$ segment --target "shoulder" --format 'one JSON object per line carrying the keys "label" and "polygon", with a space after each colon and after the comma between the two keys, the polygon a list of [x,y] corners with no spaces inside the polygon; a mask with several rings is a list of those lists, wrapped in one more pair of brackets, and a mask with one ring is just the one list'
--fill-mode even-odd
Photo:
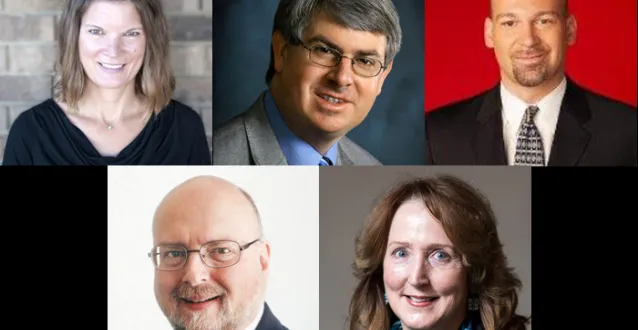
{"label": "shoulder", "polygon": [[488,93],[494,92],[493,88],[492,90],[484,91],[478,94],[455,101],[429,111],[427,115],[429,120],[430,117],[436,119],[447,118],[453,118],[463,114],[476,113],[480,107]]}
{"label": "shoulder", "polygon": [[167,115],[172,115],[173,117],[181,122],[199,122],[203,120],[200,114],[191,107],[177,100],[171,99],[170,103],[160,112],[160,116],[163,113]]}
{"label": "shoulder", "polygon": [[468,97],[431,110],[426,113],[426,124],[430,121],[441,122],[454,121],[470,117],[474,118],[484,101],[486,96],[495,90],[493,89]]}
{"label": "shoulder", "polygon": [[26,132],[33,133],[33,129],[39,129],[47,126],[55,118],[57,105],[55,103],[52,99],[48,99],[22,112],[16,117],[11,125],[10,132],[9,134],[16,134],[22,132]]}
{"label": "shoulder", "polygon": [[596,114],[599,112],[614,118],[619,122],[623,122],[629,120],[636,120],[636,107],[616,99],[609,97],[588,89],[580,87],[592,111]]}
{"label": "shoulder", "polygon": [[225,141],[228,140],[234,140],[238,138],[246,137],[245,124],[244,119],[247,113],[242,113],[232,118],[225,123],[214,129],[214,133],[213,135],[215,140]]}
{"label": "shoulder", "polygon": [[367,151],[353,141],[346,137],[343,137],[339,142],[339,148],[341,152],[345,153],[354,165],[382,165],[380,161],[379,161]]}
{"label": "shoulder", "polygon": [[594,91],[580,85],[573,83],[568,86],[578,97],[585,102],[583,103],[574,102],[574,106],[584,106],[589,109],[587,127],[591,132],[600,132],[606,136],[611,136],[629,141],[635,145],[637,130],[637,113],[635,107],[626,103]]}

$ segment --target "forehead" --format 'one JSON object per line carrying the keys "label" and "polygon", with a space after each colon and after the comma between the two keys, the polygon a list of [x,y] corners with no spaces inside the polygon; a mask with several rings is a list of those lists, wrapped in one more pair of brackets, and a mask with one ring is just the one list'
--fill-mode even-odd
{"label": "forehead", "polygon": [[402,204],[397,210],[393,218],[389,235],[390,240],[400,241],[420,245],[442,244],[447,245],[453,245],[440,222],[430,212],[422,201],[418,200],[410,200]]}
{"label": "forehead", "polygon": [[118,25],[137,24],[141,21],[139,13],[135,5],[129,1],[107,1],[100,0],[92,2],[86,11],[83,16],[83,24],[103,24]]}
{"label": "forehead", "polygon": [[170,242],[185,244],[202,244],[208,241],[224,239],[236,240],[242,243],[247,240],[255,239],[259,233],[257,217],[251,205],[245,197],[239,193],[227,192],[209,195],[193,194],[186,193],[167,202],[159,207],[155,215],[153,233],[155,244]]}
{"label": "forehead", "polygon": [[327,14],[320,12],[314,16],[310,24],[305,30],[303,34],[304,41],[310,40],[314,38],[321,37],[326,39],[346,52],[355,53],[360,51],[363,52],[375,51],[382,56],[384,55],[387,42],[386,36],[382,34],[365,31],[354,30],[339,24]]}
{"label": "forehead", "polygon": [[564,12],[566,3],[565,0],[491,0],[491,8],[493,16],[501,14],[524,14],[531,15],[540,12],[548,12],[552,11],[560,14]]}

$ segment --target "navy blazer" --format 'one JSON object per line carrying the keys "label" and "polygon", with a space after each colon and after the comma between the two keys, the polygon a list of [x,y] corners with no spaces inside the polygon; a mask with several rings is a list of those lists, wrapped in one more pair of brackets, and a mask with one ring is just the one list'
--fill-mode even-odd
{"label": "navy blazer", "polygon": [[281,323],[274,315],[267,304],[268,303],[264,303],[264,310],[261,318],[255,330],[290,330],[283,325]]}

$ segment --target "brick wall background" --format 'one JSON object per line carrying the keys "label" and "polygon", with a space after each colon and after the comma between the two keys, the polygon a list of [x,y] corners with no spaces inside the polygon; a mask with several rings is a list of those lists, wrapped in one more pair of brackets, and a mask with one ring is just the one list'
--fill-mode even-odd
{"label": "brick wall background", "polygon": [[[0,0],[0,164],[7,135],[14,119],[22,112],[52,96],[52,72],[57,49],[55,35],[61,7],[67,0]],[[190,106],[199,112],[205,125],[210,146],[212,146],[212,0],[162,0],[165,12],[168,17],[171,30],[171,58],[176,78],[176,89],[173,98]]]}

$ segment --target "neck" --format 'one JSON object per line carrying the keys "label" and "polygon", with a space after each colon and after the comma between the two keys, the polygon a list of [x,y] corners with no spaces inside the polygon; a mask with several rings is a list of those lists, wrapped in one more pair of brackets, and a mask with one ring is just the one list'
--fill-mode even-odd
{"label": "neck", "polygon": [[135,94],[134,87],[131,83],[123,88],[113,89],[100,88],[89,82],[85,88],[79,103],[80,108],[84,111],[86,115],[89,115],[112,122],[117,121],[126,116],[131,116],[139,110],[140,101],[139,97]]}
{"label": "neck", "polygon": [[298,137],[310,145],[318,152],[322,155],[325,155],[332,145],[334,145],[343,136],[337,133],[333,134],[323,132],[316,128],[314,125],[304,118],[298,115],[299,111],[291,110],[292,105],[287,102],[287,95],[278,82],[278,78],[274,76],[270,86],[270,90],[274,100],[288,128]]}
{"label": "neck", "polygon": [[514,95],[515,95],[524,101],[528,104],[536,104],[544,97],[551,93],[562,81],[564,77],[564,73],[559,73],[537,86],[531,87],[522,86],[519,84],[510,80],[505,74],[501,74],[501,81],[506,89]]}
{"label": "neck", "polygon": [[254,304],[251,309],[252,309],[248,314],[247,312],[246,317],[243,323],[244,324],[239,324],[238,329],[248,329],[249,326],[253,326],[253,321],[257,323],[254,324],[255,327],[259,322],[260,321],[256,319],[260,312],[263,307],[264,309],[264,302],[260,299],[259,298],[259,302]]}

